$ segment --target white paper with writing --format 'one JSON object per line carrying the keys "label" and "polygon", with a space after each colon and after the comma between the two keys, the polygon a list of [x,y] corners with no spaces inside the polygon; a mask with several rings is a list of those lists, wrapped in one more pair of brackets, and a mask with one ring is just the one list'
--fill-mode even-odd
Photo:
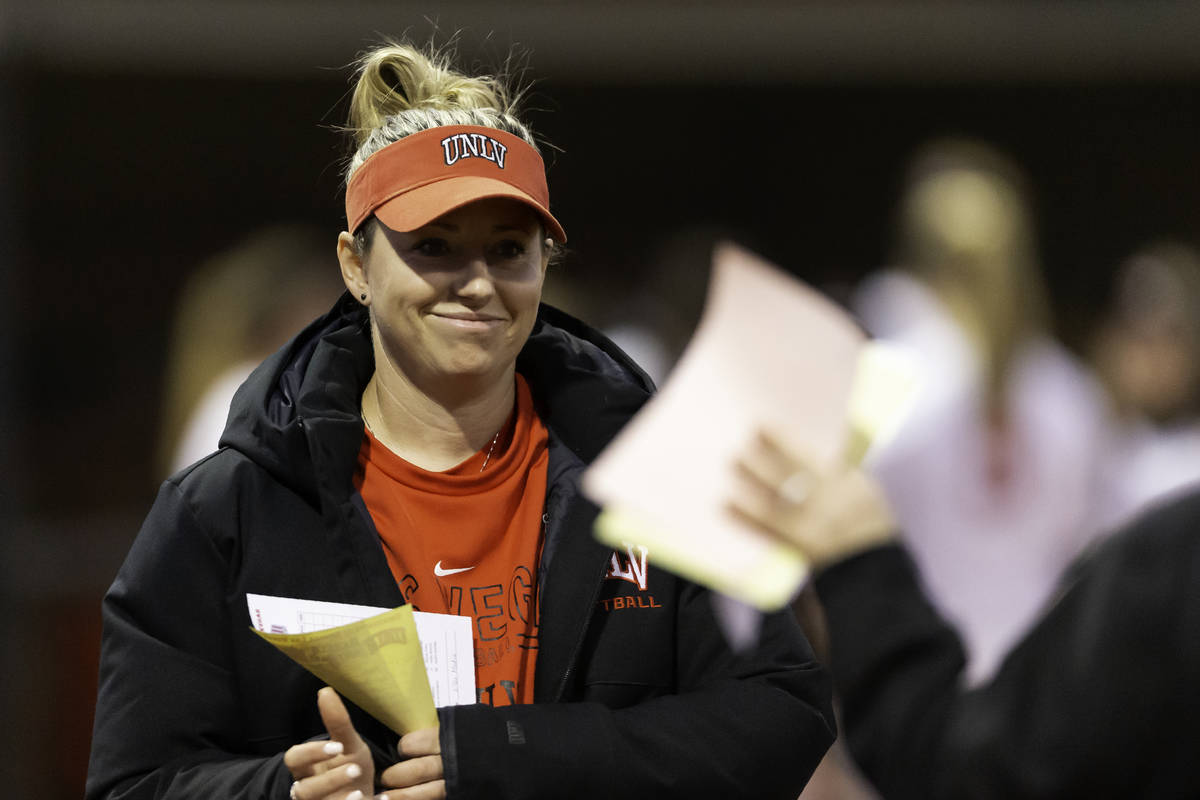
{"label": "white paper with writing", "polygon": [[[413,615],[435,705],[439,707],[475,703],[474,657],[471,621],[470,617],[414,611]],[[262,632],[294,634],[309,633],[358,621],[391,610],[386,608],[246,593],[252,625]]]}

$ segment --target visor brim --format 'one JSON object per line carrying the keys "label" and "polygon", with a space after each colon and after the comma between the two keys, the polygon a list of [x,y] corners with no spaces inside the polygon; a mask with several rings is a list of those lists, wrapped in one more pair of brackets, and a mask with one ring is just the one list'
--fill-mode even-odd
{"label": "visor brim", "polygon": [[562,227],[549,211],[528,194],[506,182],[478,176],[460,176],[447,178],[417,187],[392,198],[375,209],[373,214],[390,229],[405,232],[415,230],[448,213],[475,201],[492,198],[506,198],[518,201],[532,208],[542,218],[548,236],[559,243],[566,243],[566,234]]}

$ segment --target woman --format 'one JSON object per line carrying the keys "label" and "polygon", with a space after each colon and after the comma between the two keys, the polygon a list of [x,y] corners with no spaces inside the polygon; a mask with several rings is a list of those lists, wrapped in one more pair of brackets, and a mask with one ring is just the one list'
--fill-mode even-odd
{"label": "woman", "polygon": [[[716,631],[707,592],[649,565],[636,573],[589,535],[596,510],[577,490],[581,471],[647,398],[652,388],[642,372],[605,338],[538,301],[546,266],[565,233],[550,211],[543,166],[529,131],[515,118],[497,81],[462,76],[407,46],[388,46],[365,57],[353,100],[351,124],[359,140],[347,183],[347,227],[336,247],[347,292],[333,309],[260,366],[237,393],[220,451],[167,481],[105,602],[105,636],[88,797],[194,797],[351,798],[383,791],[394,798],[677,797],[795,798],[833,737],[827,678],[791,619],[772,616],[759,651],[734,654]],[[439,709],[439,728],[410,733],[400,740],[357,709],[348,709],[311,676],[252,634],[246,619],[245,592],[457,613],[474,618],[479,704]]]}
{"label": "woman", "polygon": [[968,652],[968,681],[985,681],[1051,595],[1062,570],[1096,535],[1097,483],[1107,421],[1103,394],[1082,365],[1054,339],[1037,252],[1034,216],[1025,174],[1006,155],[979,141],[953,139],[930,142],[914,158],[898,208],[897,268],[883,270],[865,280],[853,302],[867,329],[875,336],[900,344],[916,357],[922,379],[906,421],[889,444],[873,456],[871,469],[884,488],[935,604],[958,622]]}

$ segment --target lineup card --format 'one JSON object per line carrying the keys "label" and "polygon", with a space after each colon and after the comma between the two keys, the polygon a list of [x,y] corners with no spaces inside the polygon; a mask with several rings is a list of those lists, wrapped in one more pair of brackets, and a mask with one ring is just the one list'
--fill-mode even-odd
{"label": "lineup card", "polygon": [[[413,618],[435,707],[476,703],[472,627],[470,617],[414,611]],[[292,635],[315,633],[370,618],[390,610],[386,608],[247,593],[248,608],[253,627],[262,633]]]}

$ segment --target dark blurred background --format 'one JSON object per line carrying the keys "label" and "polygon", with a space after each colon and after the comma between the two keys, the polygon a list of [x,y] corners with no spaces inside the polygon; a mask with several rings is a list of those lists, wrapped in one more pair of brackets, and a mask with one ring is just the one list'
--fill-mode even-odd
{"label": "dark blurred background", "polygon": [[1200,4],[1190,2],[693,1],[416,3],[218,0],[211,2],[8,2],[0,5],[0,362],[0,562],[6,793],[52,798],[81,796],[88,751],[99,635],[99,601],[164,477],[156,460],[172,316],[187,278],[205,260],[266,223],[300,222],[328,230],[329,270],[343,217],[340,184],[347,63],[382,34],[457,41],[462,66],[494,68],[515,50],[526,55],[534,129],[560,150],[548,156],[554,206],[572,239],[563,271],[593,313],[604,313],[648,280],[664,250],[696,230],[721,230],[817,285],[836,291],[888,262],[893,207],[909,154],[932,136],[977,135],[1009,153],[1032,177],[1043,262],[1060,336],[1071,346],[1086,341],[1119,262],[1143,242],[1163,236],[1200,239]]}

